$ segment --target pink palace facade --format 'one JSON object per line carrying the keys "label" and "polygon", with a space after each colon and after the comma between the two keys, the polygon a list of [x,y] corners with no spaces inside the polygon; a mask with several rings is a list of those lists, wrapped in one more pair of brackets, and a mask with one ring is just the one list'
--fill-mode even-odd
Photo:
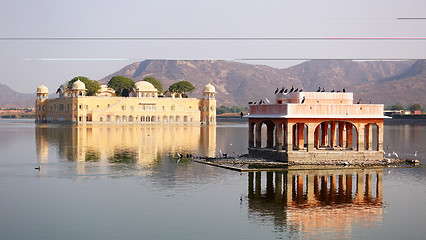
{"label": "pink palace facade", "polygon": [[293,92],[286,94],[280,93],[276,95],[275,103],[250,104],[249,125],[249,155],[256,157],[261,157],[284,162],[293,162],[316,163],[324,161],[329,161],[333,162],[359,160],[383,160],[383,121],[385,117],[383,113],[384,108],[383,104],[353,104],[353,93],[341,92]]}

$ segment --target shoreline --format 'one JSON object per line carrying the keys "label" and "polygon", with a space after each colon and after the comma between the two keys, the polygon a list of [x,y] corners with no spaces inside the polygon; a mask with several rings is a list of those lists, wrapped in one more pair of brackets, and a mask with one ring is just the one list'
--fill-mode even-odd
{"label": "shoreline", "polygon": [[394,167],[401,167],[406,166],[408,167],[419,166],[418,163],[414,163],[415,160],[407,159],[402,159],[384,158],[383,160],[373,161],[361,161],[357,160],[349,161],[335,161],[331,162],[319,161],[318,163],[312,164],[312,162],[281,162],[269,161],[265,159],[253,158],[246,156],[235,158],[200,158],[191,160],[199,163],[240,172],[261,171],[276,171],[299,170],[339,169],[358,168],[371,168]]}

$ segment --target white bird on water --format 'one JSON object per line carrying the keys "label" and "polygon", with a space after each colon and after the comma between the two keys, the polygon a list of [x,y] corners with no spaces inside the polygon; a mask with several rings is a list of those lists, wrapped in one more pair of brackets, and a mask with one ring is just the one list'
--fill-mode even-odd
{"label": "white bird on water", "polygon": [[392,155],[396,157],[397,158],[398,158],[398,154],[396,152],[392,152]]}
{"label": "white bird on water", "polygon": [[417,151],[415,151],[414,155],[416,158],[417,154]]}

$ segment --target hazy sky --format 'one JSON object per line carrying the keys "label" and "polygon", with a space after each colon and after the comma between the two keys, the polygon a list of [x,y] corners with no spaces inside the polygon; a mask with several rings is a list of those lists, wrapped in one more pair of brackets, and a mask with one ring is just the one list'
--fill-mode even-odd
{"label": "hazy sky", "polygon": [[293,1],[281,0],[276,1],[226,0],[158,0],[154,1],[130,0],[111,1],[105,0],[64,1],[52,0],[1,0],[0,5],[0,82],[19,92],[33,93],[42,82],[53,92],[62,83],[80,74],[97,80],[133,62],[148,59],[224,59],[228,60],[251,59],[242,62],[268,65],[282,68],[306,59],[426,59],[426,0],[359,0],[355,1],[335,0],[330,1],[306,0]]}

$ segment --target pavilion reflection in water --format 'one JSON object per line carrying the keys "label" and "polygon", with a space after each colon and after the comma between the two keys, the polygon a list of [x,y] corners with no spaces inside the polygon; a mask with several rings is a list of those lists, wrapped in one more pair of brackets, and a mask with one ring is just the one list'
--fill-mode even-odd
{"label": "pavilion reflection in water", "polygon": [[36,143],[39,162],[42,164],[48,162],[49,154],[49,149],[57,148],[59,158],[71,161],[82,162],[92,161],[99,162],[130,162],[138,164],[147,164],[155,162],[162,155],[176,155],[176,152],[193,154],[205,156],[214,156],[216,148],[216,126],[194,126],[156,125],[124,125],[120,126],[112,125],[86,125],[80,126],[61,125],[52,127],[47,125],[36,125]]}
{"label": "pavilion reflection in water", "polygon": [[[290,232],[290,234],[301,235],[305,237],[320,237],[322,232],[334,232],[337,238],[350,236],[352,229],[358,226],[372,226],[380,224],[382,220],[384,206],[383,201],[383,190],[382,185],[383,169],[348,169],[330,170],[325,169],[321,170],[291,170],[282,172],[248,172],[248,198],[249,216],[256,220],[273,222],[278,232]],[[266,177],[266,185],[262,182]]]}

